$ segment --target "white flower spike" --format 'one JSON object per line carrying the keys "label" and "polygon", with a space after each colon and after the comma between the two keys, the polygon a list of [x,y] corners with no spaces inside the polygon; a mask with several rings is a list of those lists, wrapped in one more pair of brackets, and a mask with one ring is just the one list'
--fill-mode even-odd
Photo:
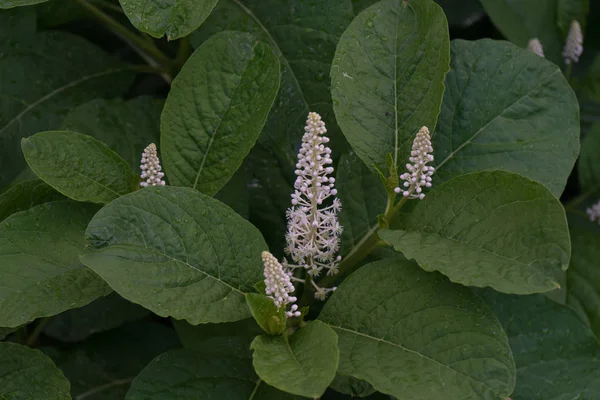
{"label": "white flower spike", "polygon": [[574,20],[571,25],[566,41],[563,51],[563,55],[566,66],[572,63],[577,63],[580,57],[583,52],[583,36],[581,28],[579,22]]}
{"label": "white flower spike", "polygon": [[271,298],[279,310],[282,307],[287,307],[288,304],[292,304],[290,310],[285,312],[288,318],[295,317],[299,317],[301,314],[296,304],[297,298],[291,295],[295,290],[291,280],[291,273],[285,270],[275,257],[267,251],[262,251],[262,259],[264,266],[264,271],[266,290],[267,296]]}
{"label": "white flower spike", "polygon": [[144,187],[151,186],[163,186],[167,183],[163,180],[164,174],[161,170],[160,161],[157,154],[156,144],[152,143],[145,148],[143,153],[140,167],[142,171],[141,175],[141,179],[146,181],[140,182],[140,186]]}
{"label": "white flower spike", "polygon": [[538,38],[532,38],[528,43],[528,50],[536,54],[541,57],[545,57],[543,50],[543,47],[541,43]]}
{"label": "white flower spike", "polygon": [[[327,176],[333,172],[331,150],[327,145],[329,138],[324,135],[327,131],[319,114],[311,112],[308,116],[296,167],[295,191],[291,196],[292,207],[287,211],[288,225],[286,253],[290,255],[296,266],[285,264],[292,268],[301,267],[307,269],[309,274],[316,277],[324,268],[330,276],[338,272],[337,264],[342,257],[336,255],[339,245],[342,228],[338,221],[337,213],[341,210],[341,201],[336,197],[337,191],[334,187],[335,178]],[[323,205],[330,197],[334,197],[330,204]]]}
{"label": "white flower spike", "polygon": [[404,189],[398,187],[394,189],[396,193],[402,193],[403,197],[423,199],[425,195],[423,192],[423,186],[428,188],[432,186],[432,176],[435,170],[434,167],[425,165],[435,160],[432,154],[433,150],[429,130],[427,127],[423,126],[417,134],[413,142],[411,154],[409,158],[410,163],[406,164],[407,172],[400,175],[400,179],[404,181],[403,185]]}
{"label": "white flower spike", "polygon": [[591,207],[586,210],[586,212],[591,222],[597,221],[600,225],[600,199],[598,202]]}

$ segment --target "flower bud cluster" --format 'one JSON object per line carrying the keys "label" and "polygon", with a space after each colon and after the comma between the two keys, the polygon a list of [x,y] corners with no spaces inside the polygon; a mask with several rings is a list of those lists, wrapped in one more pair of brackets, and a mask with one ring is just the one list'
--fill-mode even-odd
{"label": "flower bud cluster", "polygon": [[395,193],[402,193],[404,197],[422,199],[426,196],[423,192],[423,187],[431,188],[432,176],[435,170],[434,167],[425,165],[435,160],[432,154],[433,151],[429,129],[424,126],[418,132],[413,142],[411,154],[409,158],[410,163],[406,164],[407,172],[400,175],[400,179],[404,181],[403,185],[404,189],[399,187],[395,188]]}
{"label": "flower bud cluster", "polygon": [[599,201],[591,207],[586,210],[586,212],[591,222],[597,221],[600,225],[600,201]]}
{"label": "flower bud cluster", "polygon": [[563,51],[563,55],[565,64],[577,63],[580,57],[583,52],[583,34],[580,25],[578,21],[572,21],[570,28]]}
{"label": "flower bud cluster", "polygon": [[538,38],[532,38],[528,43],[528,50],[536,54],[541,57],[545,57],[543,50],[543,47],[541,43]]}
{"label": "flower bud cluster", "polygon": [[291,272],[284,269],[284,268],[272,254],[267,251],[262,251],[262,259],[264,266],[264,271],[266,290],[267,296],[271,298],[279,310],[282,307],[287,307],[288,304],[292,304],[290,310],[285,312],[287,317],[299,317],[301,314],[296,304],[297,298],[291,295],[295,289],[291,281]]}
{"label": "flower bud cluster", "polygon": [[[329,138],[324,135],[327,131],[319,114],[311,112],[308,117],[298,156],[295,173],[297,177],[294,186],[295,190],[291,197],[292,207],[287,211],[288,225],[286,253],[290,255],[297,267],[306,268],[311,275],[316,276],[325,268],[329,274],[337,274],[337,264],[342,257],[337,256],[342,228],[338,221],[337,213],[341,210],[341,201],[335,197],[338,191],[334,188],[335,178],[327,176],[333,173],[331,150],[327,145]],[[329,204],[324,204],[330,197],[334,197]]]}
{"label": "flower bud cluster", "polygon": [[142,171],[141,176],[141,180],[146,179],[139,184],[143,187],[152,186],[163,186],[167,183],[163,180],[164,174],[161,170],[160,162],[157,153],[156,144],[152,143],[144,149],[140,167]]}

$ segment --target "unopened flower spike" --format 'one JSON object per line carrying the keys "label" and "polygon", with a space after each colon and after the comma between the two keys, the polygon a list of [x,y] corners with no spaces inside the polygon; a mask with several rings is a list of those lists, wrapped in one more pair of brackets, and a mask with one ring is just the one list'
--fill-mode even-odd
{"label": "unopened flower spike", "polygon": [[543,47],[541,43],[538,38],[532,38],[528,43],[528,50],[536,54],[541,57],[545,57],[543,50]]}
{"label": "unopened flower spike", "polygon": [[142,181],[139,185],[143,187],[152,186],[163,186],[167,183],[163,180],[164,174],[161,170],[160,161],[157,154],[156,144],[152,143],[144,149],[140,167],[142,171],[141,176]]}
{"label": "unopened flower spike", "polygon": [[298,305],[294,304],[298,299],[291,295],[295,290],[291,280],[291,272],[284,269],[284,268],[272,254],[267,251],[262,251],[262,260],[264,265],[265,289],[267,296],[271,298],[278,309],[286,306],[291,303],[290,311],[286,310],[286,314],[287,318],[298,317],[302,314],[298,309]]}
{"label": "unopened flower spike", "polygon": [[428,188],[432,186],[432,176],[435,170],[434,167],[426,165],[434,160],[430,134],[428,128],[424,126],[418,132],[413,142],[411,153],[409,159],[410,163],[406,164],[407,172],[400,175],[400,179],[403,180],[403,188],[398,187],[393,190],[397,193],[402,193],[403,197],[423,199],[425,195],[423,192],[423,186]]}
{"label": "unopened flower spike", "polygon": [[577,63],[583,51],[583,36],[581,28],[579,22],[574,20],[571,24],[570,28],[563,51],[563,55],[566,66],[572,63]]}
{"label": "unopened flower spike", "polygon": [[600,199],[598,202],[591,207],[586,210],[586,212],[591,222],[597,221],[600,225]]}
{"label": "unopened flower spike", "polygon": [[317,276],[325,269],[329,275],[337,274],[340,257],[336,255],[340,246],[340,237],[343,227],[339,224],[337,215],[341,208],[341,201],[336,197],[337,191],[334,187],[335,179],[329,176],[334,172],[332,165],[331,150],[327,145],[329,138],[325,136],[326,130],[325,125],[318,113],[311,112],[308,116],[296,167],[295,173],[297,177],[294,186],[295,190],[291,197],[292,207],[287,210],[288,225],[286,254],[289,254],[295,265],[289,265],[289,268],[305,268],[310,275]]}

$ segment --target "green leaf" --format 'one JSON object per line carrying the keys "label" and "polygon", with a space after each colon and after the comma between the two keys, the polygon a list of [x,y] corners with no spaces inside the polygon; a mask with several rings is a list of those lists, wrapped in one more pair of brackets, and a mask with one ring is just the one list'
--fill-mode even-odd
{"label": "green leaf", "polygon": [[339,216],[343,230],[341,240],[341,253],[345,255],[349,253],[369,231],[377,227],[377,216],[384,213],[387,199],[386,191],[379,178],[370,170],[364,164],[354,153],[342,155],[338,164],[338,170],[336,178],[336,185],[342,205],[342,210]]}
{"label": "green leaf", "polygon": [[64,373],[71,383],[71,395],[74,400],[123,400],[132,381],[152,359],[163,352],[180,346],[173,329],[168,328],[161,324],[148,322],[137,322],[128,324],[116,329],[91,336],[84,342],[67,347],[41,348],[56,364]]}
{"label": "green leaf", "polygon": [[564,41],[557,25],[557,5],[559,0],[548,0],[541,2],[537,0],[481,0],[482,5],[494,24],[507,39],[520,47],[527,47],[528,41],[533,38],[538,38],[543,45],[545,57],[559,65],[563,64],[561,53]]}
{"label": "green leaf", "polygon": [[239,168],[233,176],[214,197],[216,199],[222,202],[232,208],[237,213],[245,219],[249,219],[249,199],[248,186],[246,180],[246,172],[243,168]]}
{"label": "green leaf", "polygon": [[521,296],[509,296],[488,290],[479,292],[492,307],[508,336],[517,367],[517,385],[511,399],[542,400],[589,399],[594,399],[600,391],[600,349],[592,332],[577,317],[572,310],[555,303],[541,295]]}
{"label": "green leaf", "polygon": [[132,167],[136,173],[140,173],[140,165],[142,153],[146,146],[151,143],[158,143],[160,135],[160,116],[165,101],[155,99],[148,96],[141,96],[130,100],[114,99],[110,100],[96,99],[76,107],[68,113],[63,122],[61,129],[89,135],[102,142],[124,159]]}
{"label": "green leaf", "polygon": [[20,328],[20,326],[18,327],[14,327],[10,328],[0,327],[0,340],[4,340],[6,337],[15,332]]}
{"label": "green leaf", "polygon": [[446,90],[437,130],[433,138],[433,146],[437,170],[434,177],[434,185],[458,175],[482,170],[499,169],[517,173],[544,184],[558,197],[562,192],[579,153],[579,115],[577,99],[560,70],[554,65],[531,52],[519,49],[509,43],[484,39],[475,42],[459,40],[452,41],[452,68],[446,79]]}
{"label": "green leaf", "polygon": [[1,221],[13,214],[20,211],[26,210],[40,204],[56,200],[61,200],[65,198],[51,187],[39,179],[33,179],[20,182],[16,184],[0,195],[0,221]]}
{"label": "green leaf", "polygon": [[118,327],[129,321],[135,321],[143,318],[149,315],[149,311],[124,299],[114,292],[109,295],[95,300],[86,306],[69,310],[55,316],[49,320],[44,329],[44,334],[61,341],[66,342],[77,342],[82,341],[93,334],[110,330]]}
{"label": "green leaf", "polygon": [[189,186],[213,196],[232,177],[258,138],[278,90],[280,78],[278,60],[268,46],[259,42],[250,34],[238,32],[222,32],[212,37],[194,52],[173,82],[161,119],[161,148],[167,177],[172,184],[180,186]]}
{"label": "green leaf", "polygon": [[246,302],[252,315],[256,321],[264,331],[271,335],[279,335],[283,334],[286,328],[287,319],[285,307],[277,308],[272,299],[264,295],[256,293],[248,293],[246,296]]}
{"label": "green leaf", "polygon": [[175,0],[166,2],[161,0],[119,0],[124,12],[135,27],[141,31],[149,34],[154,37],[159,38],[166,34],[168,40],[173,40],[186,36],[198,28],[208,16],[219,0]]}
{"label": "green leaf", "polygon": [[376,392],[372,385],[365,381],[357,379],[353,377],[337,374],[334,380],[331,384],[331,388],[340,393],[346,394],[352,397],[367,397]]}
{"label": "green leaf", "polygon": [[98,276],[79,262],[79,255],[84,249],[83,235],[88,222],[97,210],[97,206],[69,201],[59,201],[46,203],[12,215],[0,224],[0,313],[0,326],[14,327],[41,317],[52,316],[69,309],[84,306],[99,297],[109,294],[111,290]]}
{"label": "green leaf", "polygon": [[585,31],[585,30],[589,8],[589,0],[556,0],[557,7],[556,18],[556,22],[562,34],[562,37],[566,38],[572,22],[572,21],[577,20]]}
{"label": "green leaf", "polygon": [[345,280],[326,303],[319,317],[321,321],[329,324],[339,336],[340,363],[338,373],[367,381],[380,391],[402,399],[420,400],[431,399],[498,399],[507,397],[513,390],[515,379],[515,368],[506,336],[492,312],[468,289],[450,282],[439,273],[425,273],[412,262],[393,260],[383,260],[362,267]]}
{"label": "green leaf", "polygon": [[89,136],[67,131],[49,131],[39,133],[31,137],[22,139],[21,145],[26,161],[34,172],[43,180],[58,191],[68,197],[78,201],[100,203],[107,203],[120,196],[130,192],[138,188],[139,178],[131,169],[127,163],[103,143]]}
{"label": "green leaf", "polygon": [[449,36],[447,22],[442,9],[431,0],[412,2],[400,0],[385,0],[369,8],[356,17],[340,39],[331,70],[333,103],[337,120],[346,138],[358,156],[371,168],[376,166],[385,171],[387,153],[391,153],[396,165],[404,165],[415,135],[422,126],[427,126],[433,131],[439,114],[444,90],[444,78],[449,69]]}
{"label": "green leaf", "polygon": [[32,5],[42,3],[47,1],[49,0],[0,0],[0,9],[6,9],[15,7]]}
{"label": "green leaf", "polygon": [[253,359],[253,366],[260,378],[268,384],[286,392],[312,398],[319,398],[334,379],[339,357],[337,345],[337,334],[325,324],[319,321],[312,321],[296,331],[292,336],[258,336],[252,343],[250,349],[254,350]]}
{"label": "green leaf", "polygon": [[381,231],[379,236],[408,258],[414,258],[425,271],[437,270],[448,276],[452,281],[469,286],[490,287],[506,293],[525,294],[549,291],[557,288],[559,278],[568,267],[571,250],[565,212],[561,204],[545,187],[524,177],[503,171],[485,171],[457,177],[439,186],[418,203],[413,211],[403,223],[402,229]]}
{"label": "green leaf", "polygon": [[20,150],[20,138],[40,132],[59,128],[65,115],[75,106],[98,97],[115,96],[127,91],[132,75],[125,66],[119,66],[114,59],[95,46],[81,38],[65,32],[53,31],[35,33],[35,16],[27,7],[0,13],[0,53],[6,55],[0,59],[0,75],[6,84],[2,86],[3,114],[0,123],[0,187],[9,183],[27,166]]}
{"label": "green leaf", "polygon": [[27,347],[11,343],[0,343],[0,398],[10,400],[28,400],[33,399],[56,400],[70,400],[69,391],[70,387],[69,382],[58,368],[53,364],[51,360],[38,350],[31,349]]}
{"label": "green leaf", "polygon": [[600,151],[600,123],[595,123],[588,132],[586,136],[582,141],[581,154],[577,167],[579,182],[581,189],[585,192],[594,192],[600,189],[600,164],[597,159]]}
{"label": "green leaf", "polygon": [[265,385],[256,375],[249,360],[233,356],[206,357],[200,352],[188,349],[181,349],[164,353],[151,362],[134,381],[127,395],[125,400],[186,400],[209,399],[246,400],[292,400],[298,398]]}
{"label": "green leaf", "polygon": [[244,298],[245,293],[252,291],[252,285],[262,278],[263,267],[260,254],[267,247],[258,230],[228,207],[221,203],[192,189],[166,186],[146,188],[116,199],[98,212],[91,221],[86,232],[86,238],[95,250],[81,257],[82,261],[102,277],[119,294],[132,302],[140,304],[163,317],[172,316],[177,319],[184,319],[193,324],[235,321],[251,317]]}

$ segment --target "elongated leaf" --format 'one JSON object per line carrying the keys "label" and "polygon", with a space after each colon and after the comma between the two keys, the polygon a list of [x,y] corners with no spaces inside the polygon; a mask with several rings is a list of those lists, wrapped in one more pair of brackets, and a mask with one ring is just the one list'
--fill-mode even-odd
{"label": "elongated leaf", "polygon": [[559,287],[558,280],[568,266],[571,249],[564,209],[558,200],[543,186],[518,175],[500,171],[485,171],[460,176],[442,184],[420,201],[403,225],[402,229],[381,231],[380,237],[410,258],[414,258],[425,271],[437,270],[448,276],[452,281],[469,286],[490,287],[506,293],[525,294],[549,291]]}
{"label": "elongated leaf", "polygon": [[526,47],[530,39],[538,37],[544,48],[545,56],[553,62],[562,65],[561,51],[563,44],[563,38],[557,26],[557,4],[559,0],[549,0],[542,2],[535,0],[481,0],[482,5],[494,24],[508,40],[521,47]]}
{"label": "elongated leaf", "polygon": [[439,273],[426,273],[410,261],[384,260],[362,267],[341,284],[322,310],[319,319],[329,324],[339,336],[340,361],[338,373],[366,380],[378,390],[396,397],[417,400],[449,398],[464,399],[503,399],[512,392],[515,380],[515,368],[506,336],[493,314],[478,297],[462,286],[453,284]]}
{"label": "elongated leaf", "polygon": [[558,197],[562,192],[579,152],[579,116],[577,99],[561,72],[556,66],[531,52],[519,49],[509,43],[489,40],[469,41],[455,40],[452,44],[452,69],[446,80],[446,91],[437,131],[432,139],[437,169],[434,180],[438,183],[465,173],[493,169],[502,169],[520,174],[542,183]]}
{"label": "elongated leaf", "polygon": [[0,221],[19,211],[28,209],[36,205],[51,201],[64,199],[64,196],[42,181],[37,179],[20,182],[9,189],[0,195]]}
{"label": "elongated leaf", "polygon": [[42,399],[47,400],[70,400],[69,391],[70,386],[63,374],[52,362],[49,358],[39,351],[13,343],[0,343],[0,398],[14,400]]}
{"label": "elongated leaf", "polygon": [[159,38],[166,34],[168,41],[186,36],[199,27],[209,15],[216,4],[218,0],[175,0],[167,2],[159,0],[119,0],[124,12],[136,28],[153,36]]}
{"label": "elongated leaf", "polygon": [[160,324],[148,322],[135,322],[110,331],[91,336],[84,342],[72,345],[67,348],[50,348],[46,347],[42,349],[56,364],[64,373],[71,383],[71,395],[74,400],[123,400],[133,380],[153,358],[165,351],[179,347],[179,343],[173,330]]}
{"label": "elongated leaf", "polygon": [[103,143],[89,136],[67,131],[51,131],[39,133],[31,137],[23,139],[21,144],[24,156],[30,167],[38,176],[55,189],[70,198],[75,200],[99,203],[107,203],[116,198],[137,189],[139,178],[132,170],[127,163]]}
{"label": "elongated leaf", "polygon": [[32,5],[42,3],[47,1],[49,0],[0,0],[0,9],[6,9],[15,7]]}
{"label": "elongated leaf", "polygon": [[20,138],[44,131],[59,128],[64,117],[74,106],[98,97],[113,96],[127,91],[132,74],[127,71],[127,67],[117,65],[115,60],[93,45],[82,38],[64,32],[54,31],[35,33],[35,15],[25,8],[15,11],[3,12],[0,16],[0,52],[3,56],[0,60],[0,76],[2,80],[2,118],[0,122],[0,187],[5,185],[18,175],[26,165],[20,149]]}
{"label": "elongated leaf", "polygon": [[96,206],[68,201],[58,201],[43,204],[13,215],[0,224],[0,314],[0,326],[13,327],[33,320],[39,317],[51,316],[69,309],[83,306],[97,298],[108,294],[112,291],[98,276],[79,262],[79,255],[84,249],[83,235],[88,222],[97,210]]}
{"label": "elongated leaf", "polygon": [[81,257],[82,261],[102,277],[120,295],[151,310],[157,314],[186,320],[193,324],[235,321],[251,317],[243,295],[252,290],[252,285],[261,279],[263,269],[260,253],[267,248],[258,230],[225,205],[192,189],[166,186],[147,188],[116,199],[97,213],[90,223],[86,232],[86,238],[95,250]]}
{"label": "elongated leaf", "polygon": [[65,342],[77,342],[82,341],[93,334],[102,332],[116,328],[129,321],[134,321],[139,320],[149,315],[149,311],[135,304],[129,302],[113,292],[109,295],[95,300],[84,307],[68,310],[51,318],[45,326],[44,333],[53,338]]}
{"label": "elongated leaf", "polygon": [[379,177],[369,170],[354,153],[341,156],[338,166],[336,185],[342,205],[342,210],[339,216],[341,225],[343,226],[341,250],[342,254],[347,254],[372,228],[377,226],[377,216],[384,213],[387,197],[385,189]]}
{"label": "elongated leaf", "polygon": [[279,86],[279,62],[268,46],[257,41],[252,35],[239,32],[223,32],[212,37],[194,52],[174,81],[161,118],[161,147],[166,173],[171,183],[181,186],[189,186],[209,195],[215,194],[232,176],[255,143],[269,113]]}
{"label": "elongated leaf", "polygon": [[158,143],[160,134],[160,115],[165,102],[144,95],[130,100],[114,99],[110,100],[96,99],[76,107],[68,113],[62,124],[61,129],[89,135],[104,143],[126,161],[137,173],[141,172],[139,167],[143,150],[150,143]]}
{"label": "elongated leaf", "polygon": [[150,399],[171,400],[221,399],[234,400],[292,400],[298,398],[289,394],[281,392],[263,383],[256,375],[249,360],[233,356],[206,357],[200,352],[188,349],[181,349],[164,353],[151,362],[134,381],[127,395],[126,400]]}
{"label": "elongated leaf", "polygon": [[308,323],[289,337],[279,336],[259,336],[251,343],[251,349],[254,350],[253,359],[254,368],[261,379],[270,385],[287,392],[311,398],[317,398],[321,396],[333,380],[337,369],[339,356],[337,344],[337,335],[330,327],[319,321],[313,321]]}
{"label": "elongated leaf", "polygon": [[377,166],[386,171],[386,155],[391,153],[397,165],[404,165],[416,132],[424,125],[433,130],[439,114],[444,88],[444,78],[449,68],[449,38],[447,23],[442,9],[431,0],[408,2],[401,0],[385,0],[363,11],[352,23],[340,39],[331,69],[333,102],[337,121],[356,154],[371,168]]}
{"label": "elongated leaf", "polygon": [[572,310],[555,303],[541,295],[521,296],[509,296],[488,290],[479,292],[492,307],[507,333],[517,368],[517,384],[511,399],[546,400],[585,399],[594,399],[600,391],[600,349],[591,331],[577,317]]}

